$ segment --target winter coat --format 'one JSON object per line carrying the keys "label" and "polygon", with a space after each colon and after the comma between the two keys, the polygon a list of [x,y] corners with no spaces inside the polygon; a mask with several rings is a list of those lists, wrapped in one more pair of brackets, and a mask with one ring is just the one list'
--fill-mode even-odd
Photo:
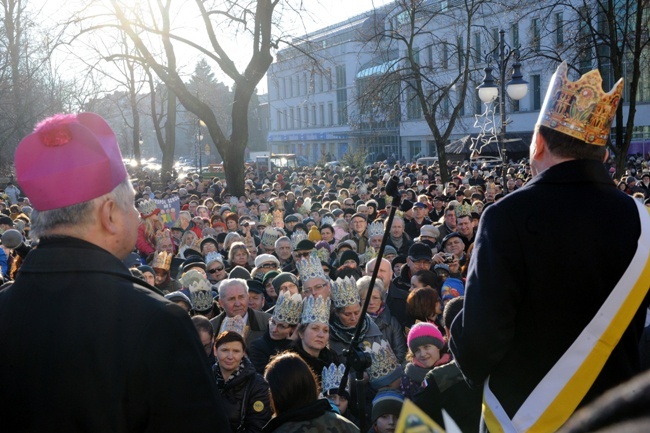
{"label": "winter coat", "polygon": [[[243,370],[235,377],[230,380],[225,382],[219,390],[224,398],[224,406],[230,422],[230,426],[233,432],[237,432],[238,427],[241,423],[244,432],[251,433],[261,432],[263,427],[270,419],[272,414],[270,406],[269,387],[267,383],[261,375],[256,372],[254,366],[246,356],[241,361],[244,365]],[[242,424],[242,404],[246,405],[244,420]],[[216,374],[216,369],[219,369],[218,363],[213,366],[213,373]],[[246,401],[244,402],[244,394],[246,394]]]}
{"label": "winter coat", "polygon": [[259,374],[263,374],[265,368],[268,363],[271,356],[289,349],[292,342],[290,339],[278,340],[273,340],[270,335],[268,329],[263,336],[252,342],[250,346],[247,348],[248,356],[250,360]]}
{"label": "winter coat", "polygon": [[[268,331],[268,325],[271,315],[265,312],[253,310],[250,308],[246,309],[248,314],[247,329],[245,340],[247,346],[251,346],[252,342],[261,337],[264,333]],[[225,311],[217,316],[210,320],[214,330],[215,336],[218,335],[226,315]]]}
{"label": "winter coat", "polygon": [[350,421],[334,412],[328,400],[326,399],[318,399],[310,404],[285,412],[274,418],[264,427],[263,433],[359,433],[359,429]]}
{"label": "winter coat", "polygon": [[403,328],[412,325],[412,319],[407,316],[406,309],[406,302],[411,286],[411,277],[410,268],[406,264],[401,267],[400,275],[394,278],[391,283],[387,296],[386,303],[390,310],[393,317],[398,320],[398,321]]}
{"label": "winter coat", "polygon": [[395,317],[392,316],[390,309],[387,305],[383,312],[378,317],[374,318],[374,322],[382,333],[385,340],[389,343],[399,362],[403,363],[406,357],[407,350],[406,340],[404,332],[404,328]]}
{"label": "winter coat", "polygon": [[326,347],[320,351],[318,358],[312,356],[303,349],[302,344],[302,340],[299,338],[292,342],[289,350],[298,354],[310,367],[317,377],[317,379],[320,387],[322,372],[324,367],[329,367],[330,363],[340,364],[339,359],[335,352]]}

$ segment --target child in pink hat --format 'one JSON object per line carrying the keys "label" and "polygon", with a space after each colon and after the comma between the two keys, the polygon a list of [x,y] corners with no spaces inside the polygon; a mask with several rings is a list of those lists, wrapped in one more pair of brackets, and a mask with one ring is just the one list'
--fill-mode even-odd
{"label": "child in pink hat", "polygon": [[443,336],[436,326],[430,323],[421,322],[414,325],[410,330],[407,339],[407,343],[409,350],[406,358],[411,361],[407,363],[403,377],[400,386],[402,393],[406,398],[412,399],[415,394],[421,389],[421,385],[427,373],[432,369],[437,366],[446,364],[451,360],[451,356],[443,350],[445,347],[445,341]]}

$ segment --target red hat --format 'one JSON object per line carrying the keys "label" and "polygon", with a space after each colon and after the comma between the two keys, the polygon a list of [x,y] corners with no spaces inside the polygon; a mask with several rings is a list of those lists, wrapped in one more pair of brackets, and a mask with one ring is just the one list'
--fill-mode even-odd
{"label": "red hat", "polygon": [[43,211],[66,207],[94,199],[110,192],[128,176],[114,132],[102,117],[93,113],[81,113],[79,114],[58,114],[47,119],[38,124],[33,132],[21,141],[15,153],[15,165],[18,182],[37,210]]}

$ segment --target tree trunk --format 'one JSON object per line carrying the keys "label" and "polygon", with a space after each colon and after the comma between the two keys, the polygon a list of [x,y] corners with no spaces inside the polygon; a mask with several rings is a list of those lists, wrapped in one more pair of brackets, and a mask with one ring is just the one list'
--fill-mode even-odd
{"label": "tree trunk", "polygon": [[177,99],[175,94],[172,90],[168,88],[167,111],[167,117],[165,125],[165,141],[161,148],[163,154],[161,172],[161,179],[165,179],[165,173],[169,172],[171,173],[173,169],[175,146],[177,114],[176,99]]}

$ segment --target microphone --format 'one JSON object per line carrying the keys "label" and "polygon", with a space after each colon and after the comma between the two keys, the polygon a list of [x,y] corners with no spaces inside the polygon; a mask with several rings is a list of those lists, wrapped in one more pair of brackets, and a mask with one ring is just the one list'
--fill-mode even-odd
{"label": "microphone", "polygon": [[31,248],[25,244],[22,234],[17,230],[13,229],[9,229],[4,232],[1,237],[1,241],[2,245],[9,249],[14,250],[20,257],[24,259]]}

